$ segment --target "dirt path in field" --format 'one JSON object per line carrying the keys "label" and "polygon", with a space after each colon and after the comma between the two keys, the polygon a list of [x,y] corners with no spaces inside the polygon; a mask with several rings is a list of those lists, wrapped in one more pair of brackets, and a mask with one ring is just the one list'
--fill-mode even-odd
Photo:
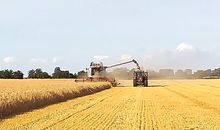
{"label": "dirt path in field", "polygon": [[[220,129],[220,95],[219,97],[220,90],[219,81],[206,82],[196,81],[151,81],[151,87],[147,88],[119,87],[115,88],[91,95],[79,98],[58,104],[50,106],[8,119],[0,122],[0,129],[37,129],[35,130],[44,129],[77,129],[84,130],[97,129],[101,130],[105,129],[107,130],[115,129],[136,130],[177,129]],[[126,80],[122,82],[126,85]]]}

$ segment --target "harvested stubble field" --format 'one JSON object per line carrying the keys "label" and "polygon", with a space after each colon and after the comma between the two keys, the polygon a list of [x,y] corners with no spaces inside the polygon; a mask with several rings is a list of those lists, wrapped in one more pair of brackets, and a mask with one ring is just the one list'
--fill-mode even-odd
{"label": "harvested stubble field", "polygon": [[0,123],[0,128],[3,129],[59,129],[77,129],[84,130],[95,129],[102,130],[104,129],[109,130],[113,129],[132,130],[173,130],[192,130],[196,129],[209,130],[220,130],[220,80],[157,80],[155,81],[150,81],[151,86],[147,88],[134,88],[128,86],[130,81],[123,81],[124,87],[118,87],[103,91],[95,94],[82,97],[46,107],[42,109],[40,109],[17,116],[9,119],[3,120]]}
{"label": "harvested stubble field", "polygon": [[0,119],[20,113],[28,111],[35,108],[39,108],[48,105],[68,100],[69,99],[95,93],[105,89],[111,88],[111,85],[107,83],[75,83],[74,80],[0,80]]}

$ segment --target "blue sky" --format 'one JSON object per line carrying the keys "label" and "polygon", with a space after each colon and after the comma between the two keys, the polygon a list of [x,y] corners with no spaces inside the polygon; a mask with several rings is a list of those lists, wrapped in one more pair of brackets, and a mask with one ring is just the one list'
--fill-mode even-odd
{"label": "blue sky", "polygon": [[60,66],[64,69],[68,69],[74,72],[86,68],[92,60],[97,60],[97,56],[107,64],[111,64],[132,58],[137,59],[145,69],[151,69],[167,68],[182,69],[188,68],[199,69],[220,67],[218,59],[220,58],[220,15],[220,2],[216,0],[186,0],[182,1],[170,0],[112,0],[110,1],[98,0],[12,0],[0,0],[0,69],[19,69],[26,72],[30,69],[40,67],[46,71],[52,72],[55,66]]}

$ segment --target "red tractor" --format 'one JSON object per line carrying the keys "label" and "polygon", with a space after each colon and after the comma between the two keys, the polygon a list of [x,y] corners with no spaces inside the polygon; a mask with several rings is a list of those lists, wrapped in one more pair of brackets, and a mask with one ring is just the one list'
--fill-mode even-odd
{"label": "red tractor", "polygon": [[144,70],[137,70],[133,72],[133,85],[134,87],[139,86],[149,87],[148,86],[148,73],[143,71]]}

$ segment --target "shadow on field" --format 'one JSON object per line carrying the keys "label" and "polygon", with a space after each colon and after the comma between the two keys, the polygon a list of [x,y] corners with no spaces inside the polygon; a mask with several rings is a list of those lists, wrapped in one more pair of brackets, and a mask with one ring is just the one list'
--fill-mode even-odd
{"label": "shadow on field", "polygon": [[147,87],[166,87],[166,85],[150,85]]}
{"label": "shadow on field", "polygon": [[[166,85],[149,85],[148,87],[140,86],[136,86],[138,89],[138,87],[151,88],[159,88],[166,87]],[[116,87],[132,87],[134,86],[129,86],[119,85]]]}

